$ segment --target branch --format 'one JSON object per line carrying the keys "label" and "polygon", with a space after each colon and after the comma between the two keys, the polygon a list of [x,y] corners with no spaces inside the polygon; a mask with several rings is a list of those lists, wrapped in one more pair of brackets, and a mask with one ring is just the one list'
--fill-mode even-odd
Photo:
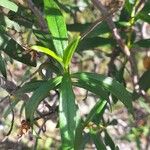
{"label": "branch", "polygon": [[[10,94],[8,95],[1,100],[0,102],[2,102],[8,98],[10,97],[8,96],[11,95],[15,95],[17,90],[18,90],[19,87],[13,82],[5,79],[5,78],[0,76],[0,87],[6,90],[6,91]],[[20,94],[22,95],[18,95],[16,96],[24,101],[25,101],[30,98],[29,97],[27,94]]]}
{"label": "branch", "polygon": [[[124,42],[121,37],[118,30],[115,25],[114,22],[113,22],[111,17],[107,17],[109,18],[106,18],[107,23],[113,34],[113,36],[119,46],[123,52],[126,56],[129,62],[131,67],[132,79],[133,85],[135,90],[138,91],[139,89],[138,81],[139,79],[138,73],[136,65],[137,65],[135,60],[133,54]],[[107,16],[108,15],[108,11],[107,10],[102,4],[100,0],[90,0],[93,2],[94,6],[98,8],[101,12],[103,16]]]}

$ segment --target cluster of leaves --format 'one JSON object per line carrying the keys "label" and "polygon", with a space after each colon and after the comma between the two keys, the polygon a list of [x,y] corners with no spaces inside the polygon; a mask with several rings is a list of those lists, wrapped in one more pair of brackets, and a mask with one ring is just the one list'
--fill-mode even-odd
{"label": "cluster of leaves", "polygon": [[[97,26],[83,39],[79,36],[75,37],[71,41],[68,36],[68,31],[73,32],[78,32],[83,33],[92,23],[81,24],[77,23],[66,25],[65,21],[60,8],[67,13],[72,14],[71,10],[60,2],[52,0],[45,0],[43,5],[45,17],[46,17],[49,33],[42,31],[38,27],[37,19],[33,16],[29,17],[30,21],[20,19],[22,15],[21,9],[25,13],[27,18],[30,14],[26,10],[26,9],[9,1],[3,0],[0,5],[11,10],[8,15],[1,15],[1,21],[0,36],[1,40],[0,46],[0,50],[9,55],[11,59],[14,59],[31,66],[36,66],[36,59],[32,60],[30,53],[24,53],[24,47],[17,42],[7,33],[7,28],[14,28],[18,31],[18,26],[25,26],[25,28],[31,28],[34,34],[38,39],[37,45],[31,46],[30,49],[47,55],[52,61],[49,67],[52,72],[56,75],[52,78],[28,82],[25,84],[17,91],[15,96],[26,93],[33,92],[32,96],[27,101],[24,105],[26,118],[32,127],[34,124],[34,117],[38,106],[48,95],[51,90],[59,90],[59,108],[58,112],[59,116],[59,126],[61,135],[62,149],[74,149],[79,150],[80,148],[84,148],[85,144],[83,141],[87,134],[91,137],[97,149],[106,149],[106,145],[113,149],[119,149],[117,147],[109,135],[106,128],[111,122],[103,124],[103,115],[106,109],[108,109],[109,95],[113,95],[114,101],[121,101],[128,110],[129,113],[134,114],[133,110],[132,101],[139,98],[139,96],[136,92],[130,93],[123,84],[124,80],[123,75],[124,77],[124,64],[120,70],[115,69],[115,74],[110,77],[101,74],[85,72],[77,72],[73,74],[70,71],[70,66],[73,55],[75,51],[82,53],[83,50],[91,49],[108,45],[113,49],[120,49],[111,35],[109,27],[103,22]],[[137,13],[134,12],[137,1],[133,2],[127,0],[121,12],[119,19],[116,23],[117,27],[123,30],[130,29],[137,23],[138,23],[142,20],[150,23],[150,19],[148,15],[150,4],[149,0],[144,7]],[[100,98],[85,119],[81,118],[79,114],[79,110],[75,100],[75,96],[73,90],[73,86],[83,88],[93,93]],[[122,35],[130,48],[142,48],[140,47],[148,48],[150,39],[136,41],[136,37],[134,32],[129,32],[128,34]],[[150,82],[146,82],[149,80],[150,71],[146,71],[142,76],[139,81],[140,88],[147,91],[150,86]],[[4,77],[7,78],[5,63],[3,58],[0,54],[0,70]],[[85,133],[84,130],[91,122],[97,126],[102,125],[104,126],[96,130],[91,127],[89,133]],[[14,102],[11,106],[15,107],[19,100]],[[104,138],[103,140],[101,133],[104,132]],[[109,36],[103,36],[103,35],[109,33]],[[39,3],[40,2],[36,2],[37,8]],[[34,24],[34,28],[32,28]]]}

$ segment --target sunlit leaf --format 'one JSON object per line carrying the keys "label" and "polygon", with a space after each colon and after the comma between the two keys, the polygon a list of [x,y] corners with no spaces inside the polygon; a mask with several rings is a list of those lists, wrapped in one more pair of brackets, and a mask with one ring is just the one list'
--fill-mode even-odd
{"label": "sunlit leaf", "polygon": [[62,149],[73,149],[74,145],[75,135],[75,130],[78,122],[78,118],[77,107],[75,103],[75,97],[73,92],[70,77],[68,73],[64,74],[61,85],[60,93],[59,104],[59,120],[60,130],[62,142]]}
{"label": "sunlit leaf", "polygon": [[31,48],[36,51],[45,53],[46,54],[52,57],[57,60],[61,65],[63,61],[61,57],[60,57],[51,50],[47,48],[40,46],[35,46],[37,45],[31,47]]}
{"label": "sunlit leaf", "polygon": [[63,57],[63,52],[67,46],[68,44],[68,39],[66,26],[63,15],[62,14],[59,8],[55,2],[54,0],[44,0],[44,8],[47,21],[49,30],[52,35],[53,41],[56,51],[57,54],[61,57]]}
{"label": "sunlit leaf", "polygon": [[64,64],[64,67],[67,69],[69,65],[75,50],[76,50],[77,47],[80,39],[80,37],[79,37],[75,39],[67,46],[67,47],[64,52],[63,60]]}
{"label": "sunlit leaf", "polygon": [[94,85],[95,83],[100,86],[101,86],[106,90],[108,91],[115,96],[125,105],[129,112],[133,114],[132,97],[132,95],[128,92],[124,86],[114,79],[110,77],[106,77],[106,76],[94,73],[90,73],[84,72],[82,73],[78,73],[71,75],[74,77],[78,79],[81,79],[85,81],[86,82],[90,82],[90,80],[92,80],[91,85],[94,79],[94,82],[95,80]]}
{"label": "sunlit leaf", "polygon": [[10,10],[15,11],[13,12],[17,12],[18,8],[18,7],[15,3],[8,0],[0,0],[0,6],[7,8]]}

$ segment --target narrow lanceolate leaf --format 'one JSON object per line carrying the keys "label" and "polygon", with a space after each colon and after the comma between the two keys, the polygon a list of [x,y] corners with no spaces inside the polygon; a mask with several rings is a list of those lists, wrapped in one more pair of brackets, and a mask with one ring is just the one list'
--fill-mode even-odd
{"label": "narrow lanceolate leaf", "polygon": [[97,114],[102,115],[104,111],[103,111],[107,103],[107,102],[106,100],[102,100],[100,99],[95,105],[90,112],[85,120],[85,121],[80,120],[79,124],[76,130],[75,143],[75,150],[81,149],[80,148],[80,147],[82,144],[83,136],[82,134],[84,129],[91,120],[92,122],[92,120]]}
{"label": "narrow lanceolate leaf", "polygon": [[91,121],[92,121],[92,120],[96,114],[101,114],[99,113],[104,112],[102,111],[105,106],[106,106],[107,102],[106,100],[99,100],[92,109],[88,115],[84,123],[84,127],[85,126]]}
{"label": "narrow lanceolate leaf", "polygon": [[52,90],[56,89],[56,88],[60,83],[62,79],[61,75],[60,77],[59,77],[52,79],[51,79],[48,81],[39,86],[34,92],[32,96],[27,102],[25,107],[26,119],[30,121],[32,125],[33,121],[34,113],[36,110],[39,104],[48,94],[50,90]]}
{"label": "narrow lanceolate leaf", "polygon": [[46,83],[48,81],[44,80],[35,80],[37,81],[33,81],[25,83],[22,87],[17,90],[16,93],[18,95],[25,93],[28,93],[34,91],[40,87],[41,85]]}
{"label": "narrow lanceolate leaf", "polygon": [[9,39],[11,40],[7,41],[7,45],[3,50],[4,52],[12,58],[16,60],[31,66],[36,66],[36,60],[34,59],[32,59],[32,55],[29,53],[24,51],[26,50],[13,39]]}
{"label": "narrow lanceolate leaf", "polygon": [[64,67],[67,69],[69,65],[73,55],[78,45],[80,38],[81,37],[78,37],[72,41],[67,47],[64,52],[63,60],[64,64]]}
{"label": "narrow lanceolate leaf", "polygon": [[142,47],[145,48],[149,48],[150,43],[149,45],[150,41],[150,39],[143,39],[145,40],[140,40],[136,42],[135,42],[133,46],[136,48]]}
{"label": "narrow lanceolate leaf", "polygon": [[[146,70],[140,78],[139,81],[138,85],[139,84],[141,90],[144,90],[146,92],[149,88],[150,90],[150,70],[147,70],[147,72]],[[134,91],[132,95],[134,100],[138,99],[140,96],[138,93],[135,92]]]}
{"label": "narrow lanceolate leaf", "polygon": [[4,7],[15,12],[17,12],[18,8],[18,6],[14,3],[8,0],[0,0],[0,6]]}
{"label": "narrow lanceolate leaf", "polygon": [[60,128],[62,143],[62,149],[73,149],[74,145],[75,134],[75,130],[78,122],[78,118],[77,107],[75,103],[75,97],[73,92],[70,78],[69,74],[64,74],[64,76],[62,80],[60,92],[59,107],[59,120]]}
{"label": "narrow lanceolate leaf", "polygon": [[1,55],[0,56],[0,71],[5,78],[7,78],[7,75],[4,61]]}
{"label": "narrow lanceolate leaf", "polygon": [[132,95],[128,92],[124,86],[114,79],[110,77],[106,77],[106,76],[94,73],[89,73],[85,72],[83,73],[77,73],[72,75],[72,77],[74,77],[78,79],[82,79],[85,82],[90,82],[98,85],[103,87],[104,89],[108,91],[115,96],[125,105],[129,112],[133,114],[132,97]]}
{"label": "narrow lanceolate leaf", "polygon": [[54,0],[44,0],[44,8],[47,21],[49,30],[52,35],[53,41],[57,54],[61,57],[63,57],[63,52],[66,47],[67,47],[68,43],[67,31],[66,26],[63,15],[62,14],[59,8],[55,2]]}
{"label": "narrow lanceolate leaf", "polygon": [[99,133],[91,132],[90,133],[91,137],[95,145],[97,150],[107,150],[106,146],[103,141],[102,138],[101,138]]}
{"label": "narrow lanceolate leaf", "polygon": [[116,145],[115,144],[111,137],[108,133],[106,129],[105,131],[105,135],[104,140],[105,140],[105,144],[109,146],[110,148],[115,150]]}
{"label": "narrow lanceolate leaf", "polygon": [[60,57],[51,50],[47,48],[40,46],[35,46],[37,45],[31,47],[31,48],[36,51],[44,53],[52,57],[56,60],[57,60],[61,65],[63,61],[61,57]]}

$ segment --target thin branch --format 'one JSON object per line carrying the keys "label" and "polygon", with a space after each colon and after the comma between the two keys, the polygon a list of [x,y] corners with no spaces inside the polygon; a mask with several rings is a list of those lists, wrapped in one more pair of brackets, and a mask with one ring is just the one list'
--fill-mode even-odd
{"label": "thin branch", "polygon": [[[11,108],[12,115],[11,126],[7,134],[6,133],[7,138],[11,133],[13,128],[14,122],[14,110]],[[10,104],[11,105],[11,101]],[[10,106],[10,107],[11,107],[12,106]]]}

